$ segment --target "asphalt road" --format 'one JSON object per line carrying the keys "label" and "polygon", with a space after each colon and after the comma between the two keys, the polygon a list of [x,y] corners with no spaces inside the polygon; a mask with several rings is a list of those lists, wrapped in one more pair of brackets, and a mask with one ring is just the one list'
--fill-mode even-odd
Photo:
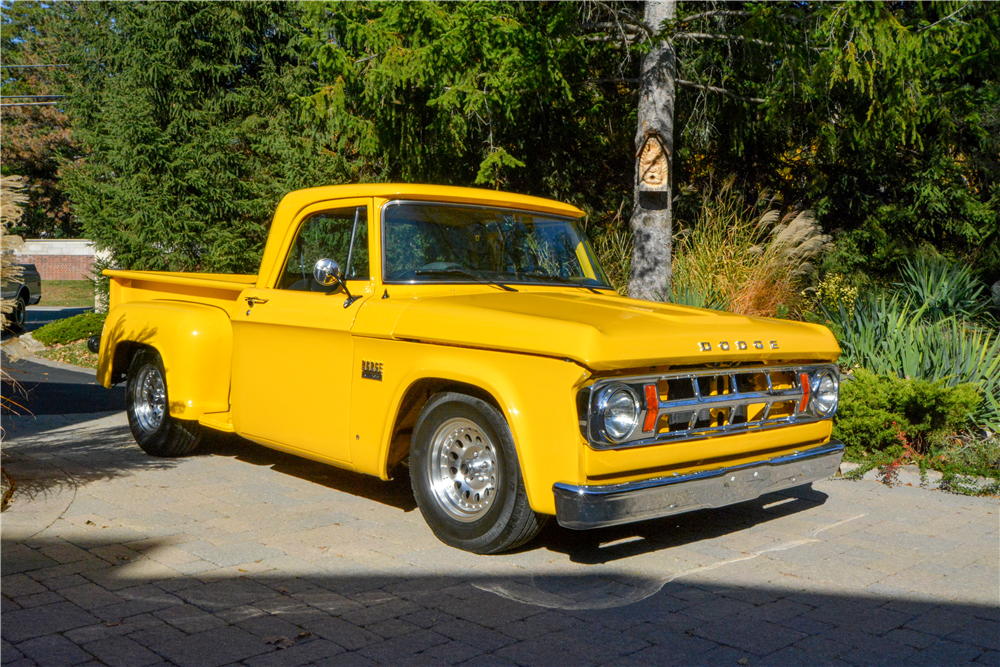
{"label": "asphalt road", "polygon": [[[3,380],[2,395],[10,401],[13,413],[23,415],[75,414],[125,410],[125,393],[123,385],[109,390],[98,385],[94,372],[83,369],[75,370],[56,364],[49,364],[42,360],[27,360],[11,361],[3,354],[2,364],[4,371],[10,377]],[[47,323],[82,313],[92,309],[85,308],[29,306],[27,313],[25,330],[30,332]],[[4,341],[11,337],[10,333],[4,332]]]}
{"label": "asphalt road", "polygon": [[3,381],[3,396],[17,405],[13,408],[15,413],[26,415],[75,414],[125,410],[125,391],[122,385],[108,390],[98,384],[94,371],[77,370],[26,360],[11,362],[4,355],[3,366],[11,381]]}

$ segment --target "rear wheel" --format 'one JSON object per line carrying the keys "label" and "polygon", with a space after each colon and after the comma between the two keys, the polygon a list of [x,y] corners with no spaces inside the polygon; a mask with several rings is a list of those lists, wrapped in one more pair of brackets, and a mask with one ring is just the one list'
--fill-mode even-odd
{"label": "rear wheel", "polygon": [[131,431],[138,445],[149,455],[160,457],[174,457],[189,454],[198,447],[202,434],[201,427],[195,422],[176,419],[170,416],[165,374],[161,357],[154,349],[143,349],[136,354],[129,367],[126,388],[127,415]]}
{"label": "rear wheel", "polygon": [[537,514],[530,508],[509,427],[500,412],[484,401],[464,394],[446,392],[435,395],[423,409],[415,427],[410,457],[410,476],[414,495],[422,514],[436,536],[450,546],[481,554],[496,553],[514,548],[532,539],[544,525],[546,517]]}
{"label": "rear wheel", "polygon": [[26,318],[27,296],[23,291],[18,294],[13,308],[11,312],[8,316],[8,329],[13,332],[18,333],[23,331]]}

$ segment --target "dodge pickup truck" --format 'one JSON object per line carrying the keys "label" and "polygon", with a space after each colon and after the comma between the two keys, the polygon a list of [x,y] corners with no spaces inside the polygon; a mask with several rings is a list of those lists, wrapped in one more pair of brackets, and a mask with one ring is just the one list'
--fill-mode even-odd
{"label": "dodge pickup truck", "polygon": [[111,270],[110,309],[101,337],[91,343],[100,353],[98,377],[104,387],[126,381],[128,422],[138,445],[152,456],[180,456],[195,450],[205,429],[234,433],[265,446],[388,480],[407,465],[415,499],[429,527],[446,544],[477,553],[500,553],[531,540],[551,516],[569,529],[588,529],[736,503],[829,477],[839,466],[844,445],[831,439],[831,423],[839,398],[838,345],[828,329],[812,324],[745,316],[620,297],[611,286],[584,233],[582,210],[558,201],[486,190],[406,184],[324,186],[290,193],[279,203],[256,276]]}

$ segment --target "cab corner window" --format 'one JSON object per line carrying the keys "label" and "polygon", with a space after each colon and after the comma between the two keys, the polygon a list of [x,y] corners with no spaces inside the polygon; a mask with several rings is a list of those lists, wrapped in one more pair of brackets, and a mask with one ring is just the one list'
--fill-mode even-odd
{"label": "cab corner window", "polygon": [[324,211],[310,215],[300,225],[284,265],[284,269],[277,285],[277,289],[320,292],[328,292],[334,288],[321,285],[313,277],[313,269],[317,260],[325,258],[334,260],[347,280],[368,280],[370,276],[367,225],[367,206],[358,206]]}

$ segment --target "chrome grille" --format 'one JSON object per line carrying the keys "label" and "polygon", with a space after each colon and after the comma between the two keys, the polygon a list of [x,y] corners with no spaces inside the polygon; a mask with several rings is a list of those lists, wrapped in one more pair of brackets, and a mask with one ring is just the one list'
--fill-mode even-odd
{"label": "chrome grille", "polygon": [[[581,423],[592,446],[603,449],[639,446],[773,428],[816,421],[822,418],[811,410],[808,384],[819,370],[837,372],[835,364],[813,365],[702,370],[649,376],[605,379],[593,384],[587,399],[588,412],[581,415]],[[642,407],[638,424],[626,439],[615,440],[604,433],[601,413],[604,401],[612,392],[623,387],[632,392]],[[803,373],[807,381],[805,387],[802,382]]]}

